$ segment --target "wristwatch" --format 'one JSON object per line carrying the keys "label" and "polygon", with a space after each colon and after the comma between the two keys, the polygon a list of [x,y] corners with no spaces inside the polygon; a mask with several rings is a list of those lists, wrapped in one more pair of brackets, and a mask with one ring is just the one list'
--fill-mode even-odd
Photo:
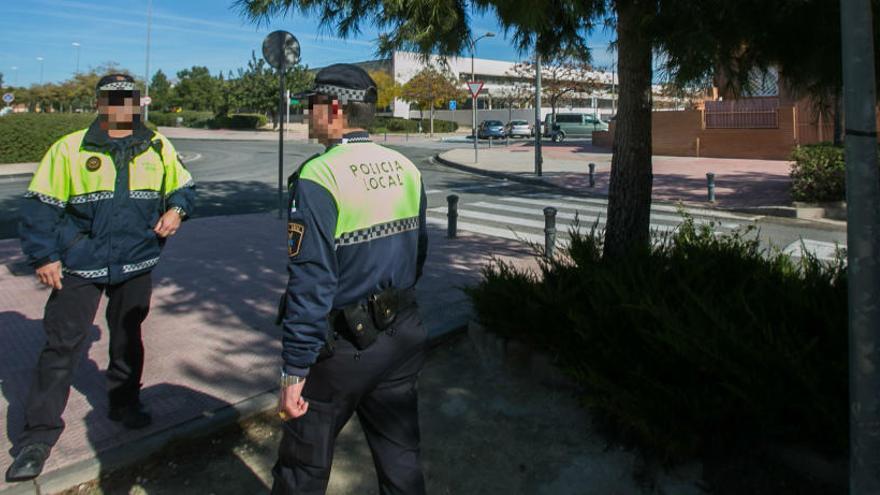
{"label": "wristwatch", "polygon": [[283,388],[300,383],[306,380],[305,377],[295,375],[287,374],[282,368],[281,372],[280,385]]}
{"label": "wristwatch", "polygon": [[182,219],[187,215],[185,210],[179,206],[173,206],[168,210],[171,211],[175,211],[181,218]]}

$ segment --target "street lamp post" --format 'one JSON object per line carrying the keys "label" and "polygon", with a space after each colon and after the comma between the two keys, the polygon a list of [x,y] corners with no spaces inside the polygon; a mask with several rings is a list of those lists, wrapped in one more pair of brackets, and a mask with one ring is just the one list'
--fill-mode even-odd
{"label": "street lamp post", "polygon": [[80,49],[81,44],[78,42],[72,42],[72,45],[75,49],[76,54],[75,58],[76,60],[75,65],[76,69],[75,71],[75,75],[79,74]]}
{"label": "street lamp post", "polygon": [[37,57],[36,56],[36,60],[40,62],[40,83],[42,86],[43,82],[43,80],[44,70],[43,72],[44,66],[44,58],[41,56]]}
{"label": "street lamp post", "polygon": [[[146,54],[145,85],[145,96],[149,97],[150,73],[150,52],[151,30],[152,6],[152,0],[148,0],[147,32],[146,45]],[[149,105],[144,105],[144,122],[148,122],[149,114]]]}
{"label": "street lamp post", "polygon": [[[478,148],[476,127],[477,123],[477,95],[473,95],[472,100],[472,135],[474,143],[474,150],[475,156],[474,161],[478,162]],[[470,39],[471,55],[471,82],[475,81],[475,71],[474,64],[476,43],[481,39],[495,36],[495,33],[491,32],[486,32],[485,34],[475,39]]]}

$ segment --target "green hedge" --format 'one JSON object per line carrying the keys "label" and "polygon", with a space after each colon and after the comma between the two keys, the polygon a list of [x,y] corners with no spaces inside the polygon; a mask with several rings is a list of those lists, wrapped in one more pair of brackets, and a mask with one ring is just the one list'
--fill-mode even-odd
{"label": "green hedge", "polygon": [[679,231],[657,247],[619,261],[602,260],[602,235],[573,233],[570,246],[555,260],[540,258],[540,272],[525,272],[497,260],[484,269],[482,283],[468,290],[480,320],[489,330],[548,352],[583,389],[581,398],[601,428],[612,438],[662,462],[673,463],[695,457],[721,459],[749,452],[767,443],[805,445],[828,454],[844,457],[848,446],[847,381],[847,290],[842,258],[829,265],[809,257],[798,262],[776,251],[764,253],[751,234],[716,235],[711,227],[697,227],[689,218]]}
{"label": "green hedge", "polygon": [[210,122],[214,117],[213,112],[195,111],[183,111],[181,112],[150,112],[149,117],[150,121],[159,126],[164,126],[173,127],[177,126],[177,118],[183,118],[181,126],[195,128],[208,128]]}
{"label": "green hedge", "polygon": [[230,116],[216,116],[210,120],[208,126],[213,129],[225,129],[248,130],[258,129],[266,125],[268,121],[266,116],[261,114],[234,114]]}
{"label": "green hedge", "polygon": [[[50,146],[57,140],[65,135],[88,127],[96,119],[96,114],[29,113],[7,115],[0,118],[0,163],[12,163],[35,162],[40,161]],[[148,127],[155,130],[156,126],[152,123],[147,123]]]}
{"label": "green hedge", "polygon": [[845,171],[844,148],[836,147],[828,142],[797,147],[793,152],[791,158],[793,162],[790,174],[792,181],[792,197],[795,201],[816,202],[841,201],[845,199]]}
{"label": "green hedge", "polygon": [[[419,123],[418,119],[413,120],[395,117],[377,117],[372,126],[368,129],[371,133],[394,132],[401,132],[418,133]],[[453,132],[458,129],[458,124],[454,122],[434,119],[434,132],[440,133],[449,132]],[[424,119],[421,121],[422,127],[422,132],[426,133],[430,131],[430,119]]]}
{"label": "green hedge", "polygon": [[40,161],[50,146],[57,140],[67,134],[88,127],[95,118],[95,114],[20,113],[7,115],[0,118],[0,163],[15,163]]}

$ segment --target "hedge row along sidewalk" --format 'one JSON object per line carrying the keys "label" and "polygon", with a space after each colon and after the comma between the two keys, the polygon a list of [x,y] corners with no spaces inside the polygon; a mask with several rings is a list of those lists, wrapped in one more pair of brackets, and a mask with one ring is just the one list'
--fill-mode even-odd
{"label": "hedge row along sidewalk", "polygon": [[[656,247],[632,254],[623,262],[602,260],[602,232],[572,233],[571,245],[557,259],[538,258],[542,267],[537,273],[521,270],[501,260],[484,270],[482,284],[469,291],[482,324],[489,330],[549,353],[557,363],[582,389],[581,398],[609,437],[666,466],[697,459],[719,465],[757,456],[773,445],[806,447],[823,456],[845,460],[848,451],[847,378],[847,288],[843,257],[828,265],[808,256],[798,262],[780,253],[762,251],[752,231],[717,236],[710,226],[698,227],[688,218],[679,230]],[[774,493],[761,486],[740,493]]]}

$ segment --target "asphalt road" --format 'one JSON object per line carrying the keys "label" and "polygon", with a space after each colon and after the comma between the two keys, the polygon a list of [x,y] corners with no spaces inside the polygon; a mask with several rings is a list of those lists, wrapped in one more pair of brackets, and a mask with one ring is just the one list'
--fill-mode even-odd
{"label": "asphalt road", "polygon": [[[505,237],[539,241],[543,238],[543,206],[554,206],[560,209],[560,234],[563,238],[575,213],[585,223],[604,218],[604,204],[600,199],[567,195],[555,189],[521,184],[459,172],[434,163],[430,158],[439,151],[462,146],[462,143],[416,142],[403,146],[393,146],[411,159],[422,171],[429,199],[429,218],[435,224],[445,226],[446,195],[454,193],[460,196],[460,228]],[[199,185],[196,217],[238,214],[271,211],[278,207],[278,175],[277,142],[187,140],[179,139],[174,141],[177,148],[188,160],[187,166]],[[796,250],[804,238],[808,249],[829,254],[835,243],[845,243],[845,229],[839,226],[769,217],[756,218],[745,216],[717,215],[711,212],[691,211],[699,222],[718,221],[722,230],[754,224],[765,244]],[[26,180],[0,179],[0,238],[15,237],[20,197],[26,187]],[[322,149],[320,145],[301,143],[285,145],[285,179],[305,160]],[[652,227],[663,231],[681,222],[671,205],[655,205],[652,215]]]}

